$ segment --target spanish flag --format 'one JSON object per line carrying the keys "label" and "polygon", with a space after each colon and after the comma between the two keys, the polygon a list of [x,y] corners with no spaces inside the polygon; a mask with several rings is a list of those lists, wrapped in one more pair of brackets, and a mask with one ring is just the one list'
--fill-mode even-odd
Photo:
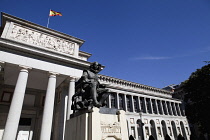
{"label": "spanish flag", "polygon": [[50,10],[49,16],[61,16],[63,15],[59,12],[55,12],[57,11]]}

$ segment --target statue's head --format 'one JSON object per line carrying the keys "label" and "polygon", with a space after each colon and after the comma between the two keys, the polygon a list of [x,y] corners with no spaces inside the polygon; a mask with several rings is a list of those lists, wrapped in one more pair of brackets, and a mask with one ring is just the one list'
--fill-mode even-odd
{"label": "statue's head", "polygon": [[90,66],[90,70],[96,73],[98,73],[101,69],[102,68],[101,64],[100,64],[97,62],[93,62]]}

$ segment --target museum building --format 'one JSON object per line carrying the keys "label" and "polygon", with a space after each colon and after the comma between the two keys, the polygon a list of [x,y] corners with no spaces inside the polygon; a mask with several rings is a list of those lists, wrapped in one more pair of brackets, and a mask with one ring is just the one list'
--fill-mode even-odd
{"label": "museum building", "polygon": [[[81,76],[84,69],[88,69],[91,63],[87,59],[92,55],[79,50],[83,44],[84,40],[53,30],[22,19],[13,16],[5,13],[1,13],[2,22],[0,29],[0,140],[63,140],[65,136],[65,131],[66,121],[70,119],[70,114],[72,114],[71,106],[72,102],[71,99],[75,92],[75,83]],[[151,139],[162,140],[169,139],[174,140],[178,140],[178,137],[182,137],[186,140],[190,140],[190,132],[189,125],[182,106],[182,101],[178,99],[172,98],[172,92],[165,90],[132,82],[104,75],[99,75],[100,82],[107,85],[111,93],[108,98],[106,108],[113,108],[125,111],[128,131],[128,136],[132,135],[137,140],[147,140]]]}

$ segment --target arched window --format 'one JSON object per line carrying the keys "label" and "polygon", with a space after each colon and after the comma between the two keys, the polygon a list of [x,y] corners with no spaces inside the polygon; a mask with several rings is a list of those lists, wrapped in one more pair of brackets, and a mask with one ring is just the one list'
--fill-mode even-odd
{"label": "arched window", "polygon": [[165,121],[161,121],[162,129],[164,138],[165,136],[166,138],[167,132],[167,130]]}
{"label": "arched window", "polygon": [[138,137],[141,139],[139,140],[144,140],[143,127],[144,124],[139,118],[136,123],[137,123]]}
{"label": "arched window", "polygon": [[180,124],[182,132],[184,138],[187,139],[186,131],[185,130],[183,122],[181,120]]}
{"label": "arched window", "polygon": [[177,140],[177,133],[176,126],[173,120],[171,123],[174,136],[175,140]]}
{"label": "arched window", "polygon": [[156,139],[157,139],[157,135],[154,121],[152,119],[150,122],[151,135]]}

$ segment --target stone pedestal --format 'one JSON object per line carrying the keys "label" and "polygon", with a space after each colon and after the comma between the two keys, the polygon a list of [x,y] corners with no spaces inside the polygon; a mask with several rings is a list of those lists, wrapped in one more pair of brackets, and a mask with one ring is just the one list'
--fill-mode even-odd
{"label": "stone pedestal", "polygon": [[98,108],[94,108],[90,111],[82,112],[78,112],[72,116],[70,120],[67,120],[66,124],[65,135],[65,140],[128,140],[128,133],[126,120],[125,116],[125,112],[122,110],[115,112],[117,113],[107,114],[103,114],[105,113],[100,111],[100,113]]}

